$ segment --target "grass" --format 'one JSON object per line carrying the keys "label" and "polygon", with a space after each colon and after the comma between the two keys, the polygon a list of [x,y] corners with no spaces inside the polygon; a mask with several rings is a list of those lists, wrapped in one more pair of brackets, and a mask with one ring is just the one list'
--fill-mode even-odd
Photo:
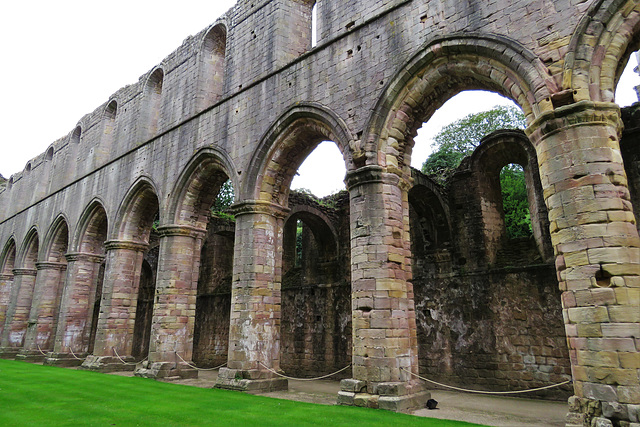
{"label": "grass", "polygon": [[351,407],[317,405],[270,398],[223,390],[207,389],[164,383],[142,378],[117,376],[30,364],[16,361],[0,360],[0,426],[216,426],[303,426],[307,425],[352,426],[356,425],[383,426],[472,426],[467,423],[415,417],[386,411]]}

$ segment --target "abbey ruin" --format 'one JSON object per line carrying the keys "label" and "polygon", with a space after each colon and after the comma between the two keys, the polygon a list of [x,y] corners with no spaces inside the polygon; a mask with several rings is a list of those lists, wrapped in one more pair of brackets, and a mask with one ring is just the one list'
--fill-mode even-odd
{"label": "abbey ruin", "polygon": [[[640,214],[640,108],[620,109],[614,99],[615,86],[630,55],[640,47],[640,4],[631,0],[426,1],[239,0],[236,6],[203,31],[190,38],[134,84],[121,89],[0,187],[0,357],[104,371],[134,368],[137,375],[156,378],[197,376],[188,363],[204,367],[221,365],[217,387],[253,391],[288,387],[274,372],[311,377],[343,369],[338,403],[404,411],[423,405],[431,387],[416,376],[483,390],[519,390],[573,380],[572,384],[537,392],[539,398],[569,399],[567,425],[637,425],[640,421],[640,244],[637,219]],[[416,132],[445,101],[463,90],[491,90],[515,101],[527,117],[527,132],[505,130],[489,135],[444,186],[409,167]],[[289,190],[294,173],[321,141],[334,141],[344,157],[346,191],[321,201]],[[514,241],[506,236],[498,172],[512,162],[525,169],[533,238]],[[209,210],[224,182],[230,181],[236,194],[231,218],[212,217]],[[318,43],[312,47],[311,25],[317,25]],[[312,7],[317,7],[317,23],[312,23]]]}

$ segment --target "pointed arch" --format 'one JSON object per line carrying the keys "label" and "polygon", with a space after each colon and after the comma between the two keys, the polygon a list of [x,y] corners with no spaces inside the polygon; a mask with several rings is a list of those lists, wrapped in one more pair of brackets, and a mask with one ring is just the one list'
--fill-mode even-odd
{"label": "pointed arch", "polygon": [[17,248],[14,236],[11,236],[6,242],[0,255],[0,274],[12,275],[15,267],[16,255],[16,250]]}
{"label": "pointed arch", "polygon": [[47,262],[66,263],[65,255],[68,251],[69,245],[69,233],[68,220],[64,214],[60,214],[53,222],[43,240],[42,247],[42,257],[41,261]]}
{"label": "pointed arch", "polygon": [[227,27],[226,22],[218,22],[209,29],[202,40],[200,55],[200,77],[199,88],[200,108],[206,108],[212,105],[221,98],[224,91],[224,80],[226,63],[227,41]]}
{"label": "pointed arch", "polygon": [[347,126],[337,115],[327,108],[318,104],[309,103],[305,104],[300,103],[290,108],[274,123],[264,135],[252,157],[247,171],[248,175],[241,192],[246,198],[272,202],[282,206],[286,206],[290,183],[296,171],[302,162],[316,147],[321,142],[327,140],[334,141],[341,152],[348,172],[354,168],[351,148],[354,144],[354,139],[349,131]]}
{"label": "pointed arch", "polygon": [[24,239],[19,252],[19,257],[17,260],[16,268],[29,269],[35,270],[39,252],[39,235],[36,225],[29,230]]}
{"label": "pointed arch", "polygon": [[151,137],[157,133],[159,127],[161,112],[163,87],[164,81],[164,71],[162,67],[157,67],[151,71],[145,83],[143,91],[143,106],[141,109],[142,121],[140,124],[142,132],[142,139],[145,140]]}
{"label": "pointed arch", "polygon": [[71,246],[75,252],[99,255],[104,254],[104,243],[107,239],[108,233],[108,223],[109,225],[108,215],[103,202],[98,198],[94,198],[87,206],[81,215],[75,230],[73,241]]}
{"label": "pointed arch", "polygon": [[199,150],[186,165],[168,199],[166,221],[170,224],[176,224],[192,226],[201,229],[205,229],[208,222],[208,212],[216,197],[222,184],[229,179],[232,183],[235,191],[237,201],[238,177],[237,170],[231,159],[225,152],[212,147]]}
{"label": "pointed arch", "polygon": [[419,127],[445,102],[454,95],[465,90],[491,90],[511,99],[522,108],[527,119],[530,123],[544,111],[552,109],[551,95],[559,89],[540,58],[512,39],[491,34],[477,33],[465,33],[436,38],[430,41],[387,83],[385,88],[365,128],[365,136],[358,151],[358,160],[361,166],[370,165],[402,168],[407,175],[414,138]]}
{"label": "pointed arch", "polygon": [[599,102],[614,102],[615,89],[631,54],[640,48],[640,5],[634,0],[603,0],[594,2],[585,14],[576,29],[569,44],[569,50],[565,57],[563,81],[563,89],[573,91],[574,101],[580,101],[587,100]]}
{"label": "pointed arch", "polygon": [[146,244],[148,243],[153,222],[156,214],[159,210],[159,202],[157,188],[151,179],[147,177],[140,177],[136,181],[129,189],[119,208],[116,216],[113,239],[117,240]]}

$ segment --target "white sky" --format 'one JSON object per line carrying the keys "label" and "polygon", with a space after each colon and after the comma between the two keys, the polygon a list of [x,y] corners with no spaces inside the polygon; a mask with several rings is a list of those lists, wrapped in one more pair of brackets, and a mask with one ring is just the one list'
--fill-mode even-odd
{"label": "white sky", "polygon": [[[68,0],[5,1],[0,16],[0,47],[3,59],[0,65],[0,85],[3,101],[0,105],[0,126],[3,131],[0,137],[0,174],[6,177],[23,169],[28,161],[46,150],[51,143],[73,130],[82,116],[93,111],[121,87],[136,82],[138,78],[159,63],[189,36],[198,33],[235,4],[235,0],[154,0],[111,0],[107,2]],[[468,114],[489,109],[495,105],[509,103],[505,98],[485,92],[464,92],[446,103],[420,131],[412,157],[412,165],[419,168],[430,152],[431,137],[443,126]],[[323,143],[301,166],[292,186],[308,188],[321,197],[344,187],[344,167],[337,147],[332,143]],[[623,106],[637,101],[633,86],[640,84],[640,78],[631,71],[637,63],[634,55],[618,87],[617,100]]]}

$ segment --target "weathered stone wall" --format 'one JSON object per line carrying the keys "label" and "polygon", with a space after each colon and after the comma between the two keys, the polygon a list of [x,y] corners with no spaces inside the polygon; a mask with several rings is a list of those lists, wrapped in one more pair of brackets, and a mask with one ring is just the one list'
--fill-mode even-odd
{"label": "weathered stone wall", "polygon": [[[466,89],[492,90],[516,101],[528,118],[527,138],[535,150],[539,172],[526,178],[541,185],[528,195],[539,229],[534,231],[535,246],[543,262],[555,260],[574,384],[570,425],[589,424],[594,417],[630,421],[640,401],[638,369],[640,239],[637,224],[637,178],[632,159],[624,165],[620,147],[621,115],[614,98],[616,84],[629,55],[639,47],[640,6],[633,0],[582,1],[444,2],[421,0],[344,1],[318,0],[319,45],[310,48],[311,1],[240,0],[236,6],[208,28],[191,37],[135,83],[119,90],[9,180],[0,193],[0,297],[8,296],[0,354],[7,358],[21,351],[30,314],[41,312],[35,285],[46,281],[45,266],[61,221],[68,231],[68,264],[60,313],[66,324],[56,336],[53,361],[74,349],[89,349],[87,317],[100,263],[105,259],[104,285],[94,347],[84,364],[90,368],[116,368],[115,350],[130,361],[141,270],[153,218],[158,210],[160,242],[148,361],[139,373],[156,377],[195,374],[186,364],[175,362],[175,353],[193,359],[200,258],[208,210],[221,183],[230,178],[236,191],[236,224],[230,301],[228,367],[220,371],[219,386],[237,389],[266,390],[287,385],[272,372],[281,370],[281,329],[287,217],[295,214],[288,205],[289,184],[304,158],[322,141],[333,140],[343,153],[349,196],[349,273],[351,277],[351,378],[343,382],[338,402],[403,411],[420,404],[429,396],[416,376],[420,363],[412,269],[413,260],[410,217],[412,182],[410,164],[415,132],[449,98]],[[490,270],[501,263],[500,208],[487,188],[489,180],[466,183],[467,193],[451,191],[452,202],[436,214],[451,227],[448,237],[439,218],[423,225],[450,254],[421,264],[427,271],[440,272],[485,271],[487,287],[508,286],[523,279]],[[494,154],[471,158],[469,174],[483,171],[483,160]],[[74,312],[67,299],[77,298],[83,308]],[[510,150],[496,143],[497,158]],[[625,143],[625,159],[636,150]],[[421,243],[434,242],[422,233]]]}

